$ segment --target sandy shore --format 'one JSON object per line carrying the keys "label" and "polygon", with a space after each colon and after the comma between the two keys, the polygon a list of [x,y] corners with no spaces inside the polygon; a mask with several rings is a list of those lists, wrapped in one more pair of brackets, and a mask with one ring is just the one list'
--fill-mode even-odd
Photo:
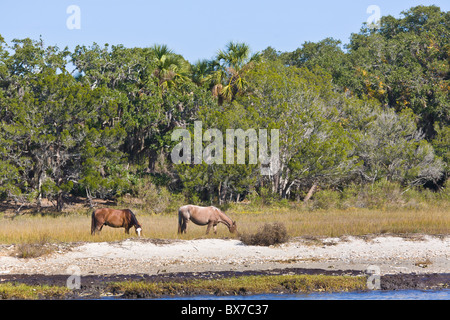
{"label": "sandy shore", "polygon": [[32,259],[22,259],[13,256],[14,246],[0,246],[0,276],[16,274],[66,275],[78,269],[82,276],[130,274],[160,275],[166,273],[193,272],[212,272],[286,269],[290,268],[317,269],[332,271],[351,270],[364,273],[369,266],[377,266],[382,274],[437,274],[450,273],[450,237],[433,237],[424,235],[411,237],[382,236],[370,238],[357,238],[353,237],[318,239],[295,239],[280,246],[266,247],[244,245],[241,241],[232,239],[164,240],[138,239],[129,239],[121,242],[107,243],[84,243],[68,246],[64,245],[50,255]]}

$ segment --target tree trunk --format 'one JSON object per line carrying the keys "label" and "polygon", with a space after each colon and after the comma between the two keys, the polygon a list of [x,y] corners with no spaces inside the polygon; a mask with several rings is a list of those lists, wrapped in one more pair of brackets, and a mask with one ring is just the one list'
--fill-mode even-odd
{"label": "tree trunk", "polygon": [[152,149],[150,149],[149,160],[149,164],[148,168],[150,173],[154,173],[155,171],[157,159],[158,154],[156,150]]}
{"label": "tree trunk", "polygon": [[303,203],[307,203],[313,195],[317,188],[317,183],[313,183],[312,187],[311,187],[303,201],[305,202]]}
{"label": "tree trunk", "polygon": [[38,183],[38,190],[37,207],[37,211],[40,212],[41,212],[42,193],[42,181],[41,174],[39,174]]}
{"label": "tree trunk", "polygon": [[63,196],[62,192],[59,192],[57,196],[57,211],[60,212],[61,212],[64,206]]}

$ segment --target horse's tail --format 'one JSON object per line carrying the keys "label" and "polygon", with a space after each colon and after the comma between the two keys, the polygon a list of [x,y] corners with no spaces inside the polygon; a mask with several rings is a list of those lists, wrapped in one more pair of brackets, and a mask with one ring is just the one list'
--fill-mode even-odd
{"label": "horse's tail", "polygon": [[91,235],[95,234],[96,224],[95,213],[95,209],[92,214],[91,221]]}
{"label": "horse's tail", "polygon": [[182,216],[181,209],[182,208],[179,208],[178,213],[178,234],[181,234],[181,229],[182,219],[181,214]]}
{"label": "horse's tail", "polygon": [[178,234],[182,234],[186,229],[186,223],[183,212],[183,207],[180,207],[178,211]]}

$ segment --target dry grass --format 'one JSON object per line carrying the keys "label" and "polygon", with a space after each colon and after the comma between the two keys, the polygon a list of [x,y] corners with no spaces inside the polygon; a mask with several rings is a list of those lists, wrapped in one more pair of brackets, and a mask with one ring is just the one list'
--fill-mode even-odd
{"label": "dry grass", "polygon": [[38,241],[34,241],[18,243],[15,248],[13,255],[19,258],[34,258],[46,255],[51,253],[59,247],[53,243],[47,236],[47,235],[43,233]]}
{"label": "dry grass", "polygon": [[[145,211],[135,210],[139,221],[143,226],[143,234],[144,238],[169,239],[192,239],[208,237],[227,238],[238,238],[240,234],[253,234],[257,232],[266,224],[280,223],[286,226],[288,237],[339,237],[347,235],[356,236],[387,233],[392,234],[415,234],[448,235],[450,231],[450,211],[447,205],[441,207],[413,210],[403,209],[385,210],[371,209],[323,210],[310,211],[292,208],[275,209],[267,208],[254,211],[244,208],[240,210],[233,209],[226,212],[232,219],[237,221],[238,229],[238,234],[230,234],[227,228],[223,225],[219,224],[217,235],[212,234],[205,236],[206,228],[189,223],[187,235],[177,235],[177,216],[175,212],[171,214],[149,215]],[[130,230],[130,235],[126,235],[123,229],[116,229],[104,227],[100,235],[91,236],[90,231],[91,215],[73,212],[71,214],[54,217],[25,215],[11,219],[0,216],[0,243],[6,244],[41,243],[45,237],[45,243],[99,241],[115,241],[135,237],[134,228]]]}

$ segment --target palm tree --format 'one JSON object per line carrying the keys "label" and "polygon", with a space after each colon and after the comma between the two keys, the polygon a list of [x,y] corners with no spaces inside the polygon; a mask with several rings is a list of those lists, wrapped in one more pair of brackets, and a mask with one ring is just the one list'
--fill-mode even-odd
{"label": "palm tree", "polygon": [[254,66],[254,64],[260,60],[260,54],[258,53],[250,56],[250,49],[248,45],[244,43],[237,43],[231,42],[226,45],[226,51],[219,50],[216,59],[211,64],[211,69],[214,70],[212,76],[213,86],[212,90],[213,94],[219,98],[219,103],[221,104],[223,100],[233,101],[237,95],[241,94],[245,90],[246,84],[245,80],[242,75]]}
{"label": "palm tree", "polygon": [[159,86],[166,88],[176,86],[177,82],[181,82],[186,80],[187,76],[187,69],[188,71],[187,63],[182,57],[176,54],[165,45],[154,45],[151,49],[154,56],[153,60],[155,64],[155,68],[153,72],[153,76],[157,78]]}
{"label": "palm tree", "polygon": [[191,68],[191,80],[198,86],[202,86],[208,83],[212,78],[212,73],[213,69],[212,66],[211,61],[204,59],[205,60],[200,60],[195,63]]}

